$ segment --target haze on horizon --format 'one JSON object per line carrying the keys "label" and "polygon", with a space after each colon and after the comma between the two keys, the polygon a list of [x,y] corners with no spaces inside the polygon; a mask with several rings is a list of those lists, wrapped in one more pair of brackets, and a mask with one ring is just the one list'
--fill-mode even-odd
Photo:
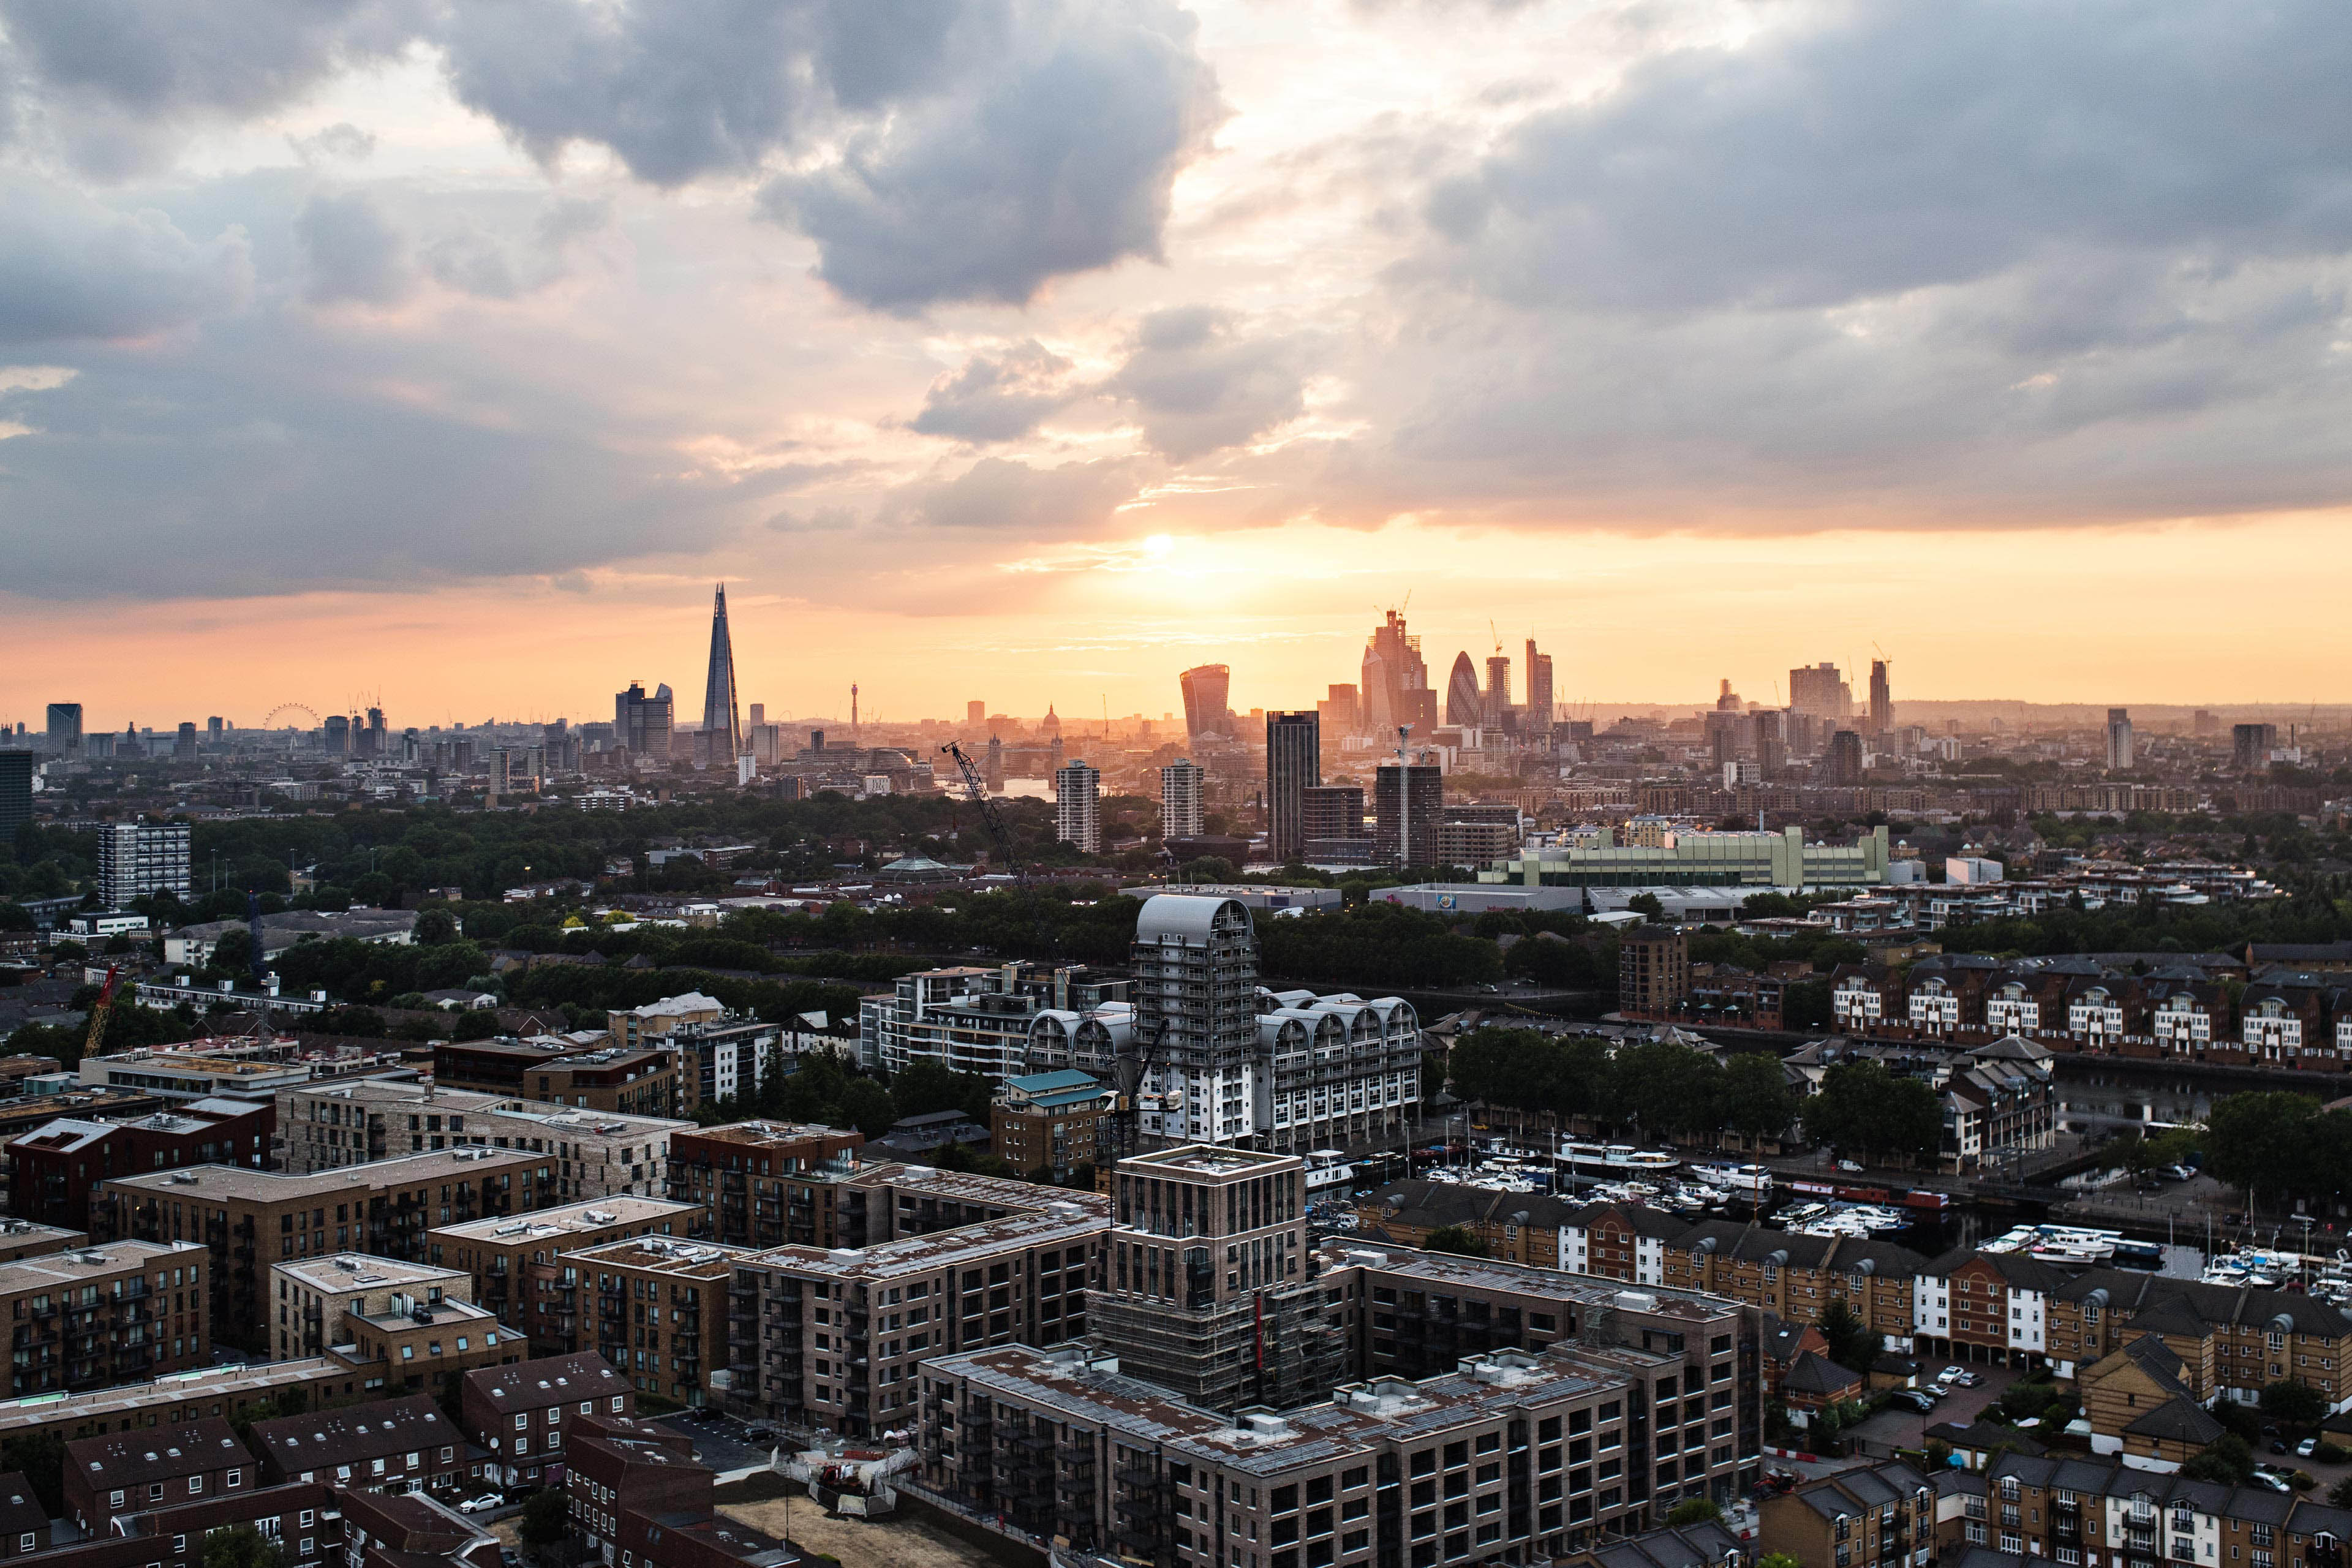
{"label": "haze on horizon", "polygon": [[951,0],[921,12],[833,0],[742,9],[558,0],[222,0],[175,8],[0,0],[0,615],[10,630],[0,718],[78,699],[96,729],[383,694],[401,724],[529,712],[597,717],[628,679],[697,684],[712,580],[729,581],[743,696],[785,714],[835,712],[853,679],[882,716],[1172,710],[1179,668],[1228,662],[1236,708],[1307,705],[1355,668],[1378,608],[1404,600],[1433,667],[1533,636],[1555,657],[1562,701],[1699,702],[1721,677],[1761,701],[1793,663],[1894,657],[1899,698],[2287,706],[2352,700],[2341,592],[2351,378],[2352,123],[2336,108],[2352,40],[2335,7],[1706,0]]}

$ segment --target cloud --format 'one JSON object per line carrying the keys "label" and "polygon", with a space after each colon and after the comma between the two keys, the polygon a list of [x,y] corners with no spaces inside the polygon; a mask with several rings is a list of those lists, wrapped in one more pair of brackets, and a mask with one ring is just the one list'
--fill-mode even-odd
{"label": "cloud", "polygon": [[612,221],[612,204],[604,198],[562,198],[548,201],[524,233],[509,222],[499,228],[473,224],[432,237],[418,247],[418,258],[425,271],[443,286],[484,299],[512,300],[546,287],[566,275],[570,247],[607,229]]}
{"label": "cloud", "polygon": [[310,136],[287,136],[288,144],[308,163],[335,160],[360,163],[371,158],[378,142],[375,135],[348,122],[336,122]]}
{"label": "cloud", "polygon": [[2064,247],[2208,247],[2269,256],[2338,252],[2352,237],[2352,120],[2334,110],[2331,87],[2352,71],[2352,36],[2335,7],[2310,0],[2252,8],[2210,4],[2147,7],[2114,0],[2043,8],[1976,0],[1822,9],[1811,25],[1744,47],[1675,49],[1635,68],[1617,92],[1528,121],[1496,155],[1433,190],[1426,216],[1448,243],[1437,266],[1465,285],[1514,302],[1673,310],[1732,305],[1812,306],[1980,279]]}
{"label": "cloud", "polygon": [[0,342],[139,338],[240,307],[253,284],[252,259],[243,232],[230,228],[208,242],[193,239],[159,211],[119,211],[59,184],[22,174],[0,174]]}
{"label": "cloud", "polygon": [[934,528],[988,531],[1023,541],[1069,538],[1099,530],[1118,507],[1133,498],[1139,488],[1139,467],[1132,459],[1107,459],[1040,468],[1017,461],[988,457],[952,479],[908,487],[890,499],[882,514],[885,521],[919,522]]}
{"label": "cloud", "polygon": [[273,0],[206,0],[202,4],[158,6],[137,0],[78,0],[64,5],[43,0],[0,0],[0,16],[9,39],[50,89],[90,97],[121,109],[149,115],[198,110],[248,115],[281,104],[335,70],[387,58],[404,48],[424,23],[424,0],[304,0],[292,5]]}
{"label": "cloud", "polygon": [[415,281],[405,238],[386,217],[373,196],[365,191],[313,194],[295,218],[295,229],[307,267],[306,298],[318,304],[352,302],[381,306],[395,304],[407,297]]}
{"label": "cloud", "polygon": [[1222,110],[1211,72],[1192,51],[1191,17],[1155,0],[1076,0],[1070,16],[967,92],[895,116],[884,129],[853,140],[837,165],[773,180],[761,195],[765,211],[806,231],[820,246],[819,276],[847,298],[875,308],[907,314],[949,300],[1026,304],[1051,278],[1103,268],[1128,258],[1158,258],[1175,172],[1203,146]]}
{"label": "cloud", "polygon": [[781,510],[767,518],[765,526],[773,531],[788,533],[843,532],[852,529],[856,525],[856,514],[850,508],[835,506],[821,506],[809,512],[800,513]]}
{"label": "cloud", "polygon": [[974,354],[959,372],[934,382],[911,428],[921,434],[945,437],[974,444],[1008,441],[1028,435],[1039,423],[1083,395],[1086,390],[1072,380],[1073,363],[1030,338],[995,355]]}
{"label": "cloud", "polygon": [[1286,334],[1252,335],[1243,331],[1232,311],[1196,306],[1159,310],[1143,319],[1133,352],[1105,389],[1135,403],[1148,441],[1170,460],[1180,463],[1251,440],[1303,414],[1303,341]]}

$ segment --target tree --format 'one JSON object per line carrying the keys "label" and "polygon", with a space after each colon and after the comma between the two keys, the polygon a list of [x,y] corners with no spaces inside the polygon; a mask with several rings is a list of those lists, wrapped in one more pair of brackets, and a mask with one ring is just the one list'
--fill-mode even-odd
{"label": "tree", "polygon": [[1819,1327],[1828,1343],[1830,1359],[1847,1369],[1866,1375],[1878,1352],[1878,1338],[1842,1297],[1832,1297],[1823,1309]]}
{"label": "tree", "polygon": [[528,1545],[549,1545],[564,1540],[569,1532],[567,1494],[561,1489],[543,1489],[533,1493],[526,1500],[520,1520],[519,1531],[521,1540]]}
{"label": "tree", "polygon": [[1942,1116],[1933,1090],[1917,1079],[1895,1077],[1881,1064],[1872,1061],[1841,1064],[1825,1074],[1820,1091],[1805,1103],[1802,1113],[1807,1136],[1841,1152],[1858,1152],[1876,1157],[1926,1158],[1936,1153],[1942,1138]]}
{"label": "tree", "polygon": [[2232,1433],[2226,1433],[2183,1463],[2179,1473],[2189,1479],[2211,1481],[2228,1485],[2242,1485],[2251,1479],[2254,1464],[2252,1451],[2245,1441]]}
{"label": "tree", "polygon": [[1725,1519],[1721,1509],[1714,1502],[1705,1498],[1693,1497],[1677,1503],[1668,1513],[1664,1521],[1666,1528],[1678,1529],[1703,1523],[1722,1524]]}
{"label": "tree", "polygon": [[414,930],[414,941],[420,946],[442,945],[457,941],[459,926],[455,916],[446,907],[424,910],[418,914]]}
{"label": "tree", "polygon": [[52,1430],[11,1437],[0,1446],[0,1468],[24,1474],[37,1499],[53,1517],[62,1515],[64,1509],[61,1486],[64,1459],[64,1439]]}
{"label": "tree", "polygon": [[2261,1392],[2260,1405],[2264,1417],[2292,1429],[2314,1427],[2328,1414],[2327,1399],[2317,1388],[2299,1379],[2291,1378],[2268,1384]]}
{"label": "tree", "polygon": [[1626,907],[1629,911],[1643,914],[1648,921],[1662,922],[1666,919],[1662,902],[1654,893],[1643,892],[1634,895],[1628,900]]}
{"label": "tree", "polygon": [[2352,1476],[2347,1476],[2336,1483],[2328,1495],[2329,1504],[2339,1509],[2352,1509]]}
{"label": "tree", "polygon": [[1475,1258],[1486,1258],[1492,1255],[1486,1243],[1475,1230],[1464,1226],[1445,1226],[1429,1232],[1422,1242],[1424,1249]]}
{"label": "tree", "polygon": [[1805,1568],[1801,1559],[1792,1554],[1782,1552],[1766,1553],[1758,1560],[1757,1568]]}
{"label": "tree", "polygon": [[284,1558],[279,1545],[263,1536],[251,1522],[214,1529],[205,1535],[201,1560],[203,1568],[278,1568]]}
{"label": "tree", "polygon": [[848,1081],[844,1087],[838,1101],[837,1120],[856,1128],[870,1140],[887,1133],[898,1119],[898,1110],[889,1092],[873,1079],[859,1078]]}
{"label": "tree", "polygon": [[1787,1083],[1785,1073],[1778,1058],[1766,1052],[1744,1052],[1734,1055],[1724,1064],[1721,1094],[1725,1126],[1752,1139],[1778,1138],[1787,1131],[1798,1110],[1798,1098]]}

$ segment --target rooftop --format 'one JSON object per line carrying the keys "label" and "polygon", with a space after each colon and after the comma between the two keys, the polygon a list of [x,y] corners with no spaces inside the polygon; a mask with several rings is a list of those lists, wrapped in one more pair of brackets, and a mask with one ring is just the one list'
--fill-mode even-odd
{"label": "rooftop", "polygon": [[1339,1386],[1328,1400],[1276,1413],[1244,1413],[1237,1421],[1182,1402],[1153,1385],[1120,1373],[1118,1360],[1074,1344],[1045,1351],[1016,1345],[935,1358],[925,1368],[936,1377],[963,1377],[1000,1396],[1046,1405],[1076,1423],[1108,1428],[1144,1446],[1244,1472],[1270,1475],[1297,1465],[1341,1458],[1385,1436],[1412,1442],[1454,1427],[1487,1423],[1509,1407],[1550,1402],[1621,1386],[1623,1378],[1612,1370],[1581,1366],[1567,1346],[1537,1354],[1507,1350],[1464,1359],[1455,1371],[1416,1382],[1387,1378]]}
{"label": "rooftop", "polygon": [[816,1139],[853,1136],[851,1132],[819,1124],[754,1121],[694,1130],[697,1138],[755,1147],[786,1145]]}
{"label": "rooftop", "polygon": [[82,1420],[127,1416],[176,1400],[268,1395],[289,1387],[306,1387],[326,1377],[349,1373],[348,1363],[324,1356],[232,1367],[212,1367],[170,1374],[147,1382],[79,1393],[38,1394],[0,1403],[0,1439],[29,1430]]}
{"label": "rooftop", "polygon": [[1651,1286],[1633,1289],[1613,1279],[1396,1247],[1369,1248],[1328,1239],[1319,1249],[1324,1272],[1354,1265],[1374,1268],[1388,1275],[1407,1277],[1433,1286],[1519,1292],[1588,1306],[1704,1321],[1737,1316],[1742,1308],[1735,1300],[1701,1292]]}
{"label": "rooftop", "polygon": [[108,1279],[156,1263],[207,1255],[202,1242],[153,1243],[142,1241],[115,1241],[100,1247],[86,1247],[0,1263],[0,1295],[52,1286],[70,1286]]}
{"label": "rooftop", "polygon": [[565,1254],[569,1258],[606,1265],[642,1268],[670,1274],[690,1274],[698,1278],[721,1279],[730,1277],[737,1260],[759,1256],[754,1248],[714,1242],[698,1242],[653,1237],[638,1237],[611,1241]]}
{"label": "rooftop", "polygon": [[1109,1225],[1106,1213],[1072,1205],[1058,1205],[1047,1212],[1020,1214],[874,1246],[827,1249],[798,1245],[754,1253],[744,1260],[827,1278],[880,1279],[919,1274],[998,1256],[1013,1245],[1055,1245],[1099,1235]]}
{"label": "rooftop", "polygon": [[1125,1158],[1118,1163],[1118,1171],[1143,1173],[1175,1172],[1223,1178],[1242,1174],[1265,1174],[1284,1170],[1303,1170],[1305,1164],[1298,1157],[1229,1148],[1192,1145]]}
{"label": "rooftop", "polygon": [[236,1197],[258,1201],[288,1200],[345,1191],[419,1184],[458,1175],[474,1176],[544,1162],[548,1156],[520,1151],[467,1148],[399,1156],[351,1166],[304,1173],[263,1171],[219,1164],[180,1168],[112,1179],[109,1184],[163,1194],[190,1189],[208,1198]]}
{"label": "rooftop", "polygon": [[582,1398],[625,1392],[628,1383],[597,1353],[584,1352],[473,1370],[465,1374],[467,1382],[504,1409],[525,1409]]}
{"label": "rooftop", "polygon": [[703,1213],[700,1205],[628,1194],[618,1194],[536,1210],[521,1215],[487,1217],[435,1228],[430,1234],[451,1240],[512,1246],[573,1236],[600,1233],[619,1226],[669,1224],[678,1226],[680,1235]]}
{"label": "rooftop", "polygon": [[347,1253],[275,1264],[271,1269],[320,1291],[334,1293],[382,1286],[394,1287],[455,1279],[469,1282],[470,1277],[463,1270],[369,1255]]}

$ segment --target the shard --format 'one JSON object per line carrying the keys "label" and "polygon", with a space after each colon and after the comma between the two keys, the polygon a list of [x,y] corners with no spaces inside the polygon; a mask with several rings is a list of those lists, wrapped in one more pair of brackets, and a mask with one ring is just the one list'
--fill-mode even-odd
{"label": "the shard", "polygon": [[714,765],[735,758],[742,750],[742,733],[739,721],[736,679],[723,583],[716,588],[703,726],[707,756]]}

